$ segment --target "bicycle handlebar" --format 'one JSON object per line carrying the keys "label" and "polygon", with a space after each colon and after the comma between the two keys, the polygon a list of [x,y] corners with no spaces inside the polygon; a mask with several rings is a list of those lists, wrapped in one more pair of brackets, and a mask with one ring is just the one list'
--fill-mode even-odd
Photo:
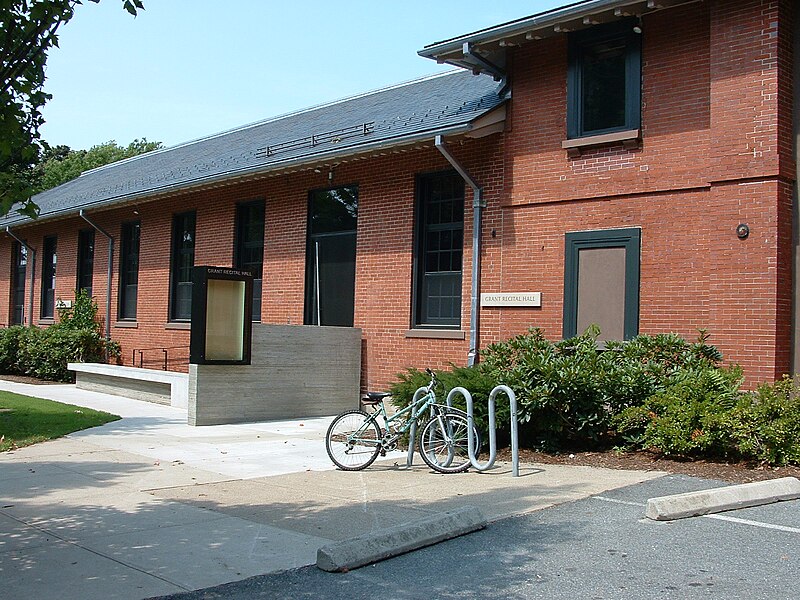
{"label": "bicycle handlebar", "polygon": [[431,377],[431,380],[428,386],[427,385],[427,390],[430,392],[436,386],[437,382],[437,378],[435,372],[430,369],[431,368],[426,368],[425,370],[427,374]]}

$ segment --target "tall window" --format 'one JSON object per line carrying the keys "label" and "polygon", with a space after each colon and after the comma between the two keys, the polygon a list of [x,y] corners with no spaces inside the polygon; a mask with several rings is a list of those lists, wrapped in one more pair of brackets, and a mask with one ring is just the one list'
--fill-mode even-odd
{"label": "tall window", "polygon": [[237,269],[250,271],[254,276],[253,289],[253,308],[252,321],[261,321],[261,310],[264,238],[265,202],[262,200],[237,205],[236,217],[236,240],[234,261]]}
{"label": "tall window", "polygon": [[354,186],[346,186],[332,189],[312,191],[309,195],[307,238],[305,324],[352,327],[354,323],[355,270],[357,235],[358,188]]}
{"label": "tall window", "polygon": [[57,238],[53,236],[44,237],[43,248],[42,279],[40,316],[44,319],[54,317],[55,297],[55,288],[57,253]]}
{"label": "tall window", "polygon": [[27,247],[14,240],[12,252],[12,261],[11,311],[10,320],[11,324],[23,324],[25,312],[25,285],[27,262]]}
{"label": "tall window", "polygon": [[92,228],[79,231],[78,240],[77,277],[76,286],[78,290],[86,292],[88,296],[92,296],[93,274],[93,267],[95,236],[95,232]]}
{"label": "tall window", "polygon": [[120,270],[119,301],[119,318],[125,320],[136,320],[136,310],[137,306],[140,234],[141,225],[139,221],[122,223],[121,232]]}
{"label": "tall window", "polygon": [[633,32],[633,22],[625,21],[571,34],[568,79],[568,137],[575,138],[640,128],[641,112],[641,35]]}
{"label": "tall window", "polygon": [[196,212],[192,211],[173,215],[171,270],[170,321],[182,321],[191,319],[192,279],[192,272],[194,264],[195,236]]}
{"label": "tall window", "polygon": [[457,173],[447,172],[422,176],[418,178],[416,230],[414,325],[422,327],[459,327],[461,315],[462,266],[464,203],[464,181]]}

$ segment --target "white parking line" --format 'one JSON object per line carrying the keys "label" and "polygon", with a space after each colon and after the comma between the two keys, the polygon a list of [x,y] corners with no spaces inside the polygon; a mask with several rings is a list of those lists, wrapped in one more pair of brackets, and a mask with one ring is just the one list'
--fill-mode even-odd
{"label": "white parking line", "polygon": [[611,503],[641,507],[645,507],[646,505],[639,503],[615,499],[602,496],[594,496],[591,498]]}
{"label": "white parking line", "polygon": [[769,529],[772,529],[781,531],[800,534],[800,528],[791,527],[755,521],[722,515],[716,514],[710,515],[701,515],[706,518],[726,521],[753,526]]}
{"label": "white parking line", "polygon": [[[800,534],[800,528],[786,526],[749,520],[740,518],[717,514],[709,514],[707,515],[699,515],[706,518],[725,521],[752,526],[792,533],[796,533]],[[611,503],[633,506],[644,508],[646,504],[620,500],[601,496],[592,496],[593,499]]]}

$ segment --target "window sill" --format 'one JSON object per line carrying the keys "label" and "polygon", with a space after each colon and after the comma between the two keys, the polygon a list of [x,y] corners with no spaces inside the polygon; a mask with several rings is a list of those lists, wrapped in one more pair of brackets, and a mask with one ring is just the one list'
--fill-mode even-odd
{"label": "window sill", "polygon": [[624,148],[630,150],[641,148],[641,129],[634,129],[604,134],[570,139],[562,141],[562,148],[566,150],[569,157],[572,158],[579,157],[584,149],[596,146],[613,144],[621,142]]}
{"label": "window sill", "polygon": [[114,323],[114,327],[117,328],[138,328],[138,322],[136,321],[118,321]]}
{"label": "window sill", "polygon": [[169,322],[164,325],[165,330],[190,330],[191,326],[191,322]]}
{"label": "window sill", "polygon": [[412,329],[405,332],[405,338],[449,339],[460,340],[465,340],[465,332],[460,330],[430,329]]}
{"label": "window sill", "polygon": [[38,320],[37,324],[40,325],[51,325],[55,323],[55,322],[54,318],[50,317],[43,317]]}

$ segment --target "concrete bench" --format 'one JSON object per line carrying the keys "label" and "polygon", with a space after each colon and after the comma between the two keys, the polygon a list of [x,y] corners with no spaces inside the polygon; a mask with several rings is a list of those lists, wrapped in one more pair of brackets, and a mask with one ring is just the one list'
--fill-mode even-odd
{"label": "concrete bench", "polygon": [[182,408],[188,408],[189,375],[185,373],[94,363],[68,363],[68,369],[76,373],[76,388],[105,393]]}

